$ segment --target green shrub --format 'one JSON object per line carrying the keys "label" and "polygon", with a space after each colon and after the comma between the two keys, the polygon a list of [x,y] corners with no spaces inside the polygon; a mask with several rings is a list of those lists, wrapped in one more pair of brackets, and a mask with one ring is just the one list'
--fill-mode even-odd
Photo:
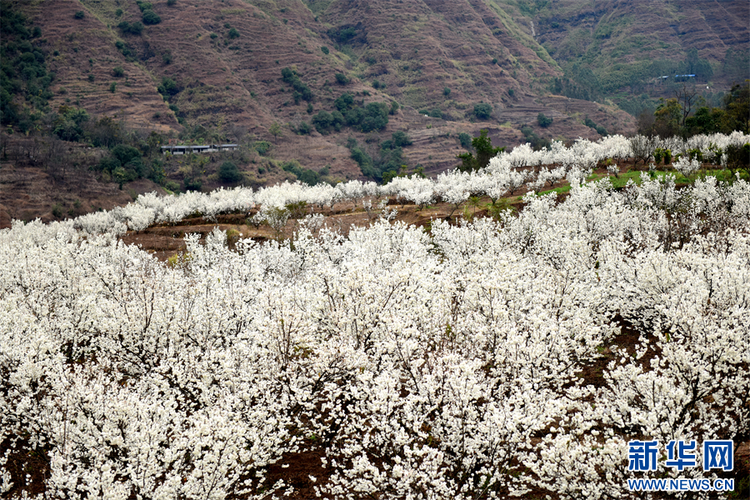
{"label": "green shrub", "polygon": [[737,145],[730,145],[726,147],[727,163],[728,168],[733,172],[739,171],[743,171],[747,174],[750,173],[750,143],[747,143],[741,146]]}
{"label": "green shrub", "polygon": [[347,144],[347,148],[349,149],[351,158],[359,165],[360,169],[365,176],[375,179],[382,178],[382,175],[374,166],[372,158],[361,148],[358,145],[356,139],[349,137]]}
{"label": "green shrub", "polygon": [[131,146],[120,144],[111,149],[111,153],[123,166],[137,158],[141,157],[140,151],[136,148]]}
{"label": "green shrub", "polygon": [[447,87],[444,87],[443,91],[443,95],[446,97],[448,97],[451,93],[451,89]]}
{"label": "green shrub", "polygon": [[79,20],[85,18],[85,14],[84,11],[76,11],[74,15],[74,18]]}
{"label": "green shrub", "polygon": [[115,16],[119,18],[120,17],[122,16],[123,12],[124,11],[120,8],[117,8],[115,12]]}
{"label": "green shrub", "polygon": [[608,134],[607,129],[602,126],[597,124],[587,116],[586,115],[584,122],[585,125],[597,131],[597,133],[603,136],[609,135]]}
{"label": "green shrub", "polygon": [[328,55],[330,51],[329,51],[328,47],[324,46],[321,46],[321,50],[324,54]]}
{"label": "green shrub", "polygon": [[380,146],[377,157],[373,157],[357,144],[357,140],[351,137],[347,139],[347,148],[349,149],[351,157],[359,165],[361,170],[364,175],[377,181],[385,182],[405,171],[406,167],[403,165],[402,148],[397,144],[407,141],[403,144],[412,143],[405,134],[393,134],[392,139],[382,142]]}
{"label": "green shrub", "polygon": [[344,113],[349,110],[354,106],[354,102],[353,95],[347,92],[338,97],[334,102],[334,105],[338,111]]}
{"label": "green shrub", "polygon": [[352,40],[357,34],[357,31],[356,27],[350,26],[341,26],[343,27],[333,28],[328,30],[327,34],[334,40],[340,44],[345,44]]}
{"label": "green shrub", "polygon": [[168,98],[175,95],[179,93],[180,89],[175,80],[168,77],[164,77],[161,84],[158,86],[157,90],[164,98]]}
{"label": "green shrub", "polygon": [[458,138],[460,143],[462,147],[468,150],[472,150],[472,139],[470,135],[468,133],[462,132],[463,133],[459,133]]}
{"label": "green shrub", "polygon": [[58,203],[53,206],[52,210],[52,214],[55,218],[60,219],[64,216],[63,207]]}
{"label": "green shrub", "polygon": [[124,71],[123,67],[119,66],[118,66],[112,69],[112,75],[119,78],[124,76]]}
{"label": "green shrub", "polygon": [[331,128],[339,130],[345,125],[356,128],[363,132],[369,132],[385,128],[389,120],[389,106],[385,103],[369,103],[365,106],[358,106],[351,93],[344,93],[334,101],[335,111],[331,113],[324,111],[318,112],[313,118],[312,123],[318,131],[324,134],[329,133]]}
{"label": "green shrub", "polygon": [[260,155],[265,156],[271,148],[271,144],[269,142],[265,141],[256,141],[253,146],[254,148]]}
{"label": "green shrub", "polygon": [[344,112],[345,121],[348,126],[355,127],[359,125],[364,120],[365,116],[365,112],[364,108],[360,107],[352,107]]}
{"label": "green shrub", "polygon": [[473,113],[476,117],[478,119],[482,120],[486,120],[490,118],[493,110],[491,105],[487,103],[480,103],[474,105]]}
{"label": "green shrub", "polygon": [[219,170],[219,177],[221,181],[232,184],[236,183],[242,180],[242,174],[239,170],[236,164],[230,161],[225,161],[221,166]]}
{"label": "green shrub", "polygon": [[304,121],[303,121],[298,125],[297,129],[297,133],[301,135],[308,135],[310,134],[312,130],[312,126],[308,123]]}
{"label": "green shrub", "polygon": [[326,111],[322,110],[313,116],[312,123],[318,132],[322,134],[326,134],[330,132],[330,129],[333,125],[333,118],[332,114]]}
{"label": "green shrub", "polygon": [[295,91],[294,96],[295,104],[298,104],[300,99],[310,102],[314,97],[310,88],[305,84],[301,80],[296,72],[290,68],[287,67],[282,69],[282,80],[292,86]]}
{"label": "green shrub", "polygon": [[359,125],[359,129],[365,133],[377,130],[381,130],[387,126],[389,120],[388,115],[388,108],[386,104],[382,103],[368,103],[365,107],[364,111],[365,117]]}
{"label": "green shrub", "polygon": [[[297,178],[299,180],[311,186],[317,184],[320,180],[320,174],[312,170],[306,168],[302,168],[298,161],[292,160],[287,162],[282,165],[282,169],[287,172],[293,173]],[[304,211],[304,206],[294,206],[288,205],[287,208],[293,212]],[[299,203],[304,203],[305,201]]]}
{"label": "green shrub", "polygon": [[[120,144],[112,148],[109,155],[101,159],[98,165],[98,169],[109,173],[115,181],[119,183],[121,187],[123,183],[144,177],[150,171],[147,165],[143,161],[141,153],[139,150],[131,146]],[[163,181],[163,169],[156,166],[157,175],[149,175],[150,178]]]}
{"label": "green shrub", "polygon": [[183,186],[185,191],[200,191],[202,187],[202,180],[186,176],[183,179]]}
{"label": "green shrub", "polygon": [[401,131],[397,131],[392,134],[392,139],[394,146],[399,147],[412,145],[413,143],[409,136],[405,132]]}
{"label": "green shrub", "polygon": [[537,117],[537,121],[540,126],[544,128],[545,128],[549,126],[553,123],[553,119],[545,116],[543,113],[539,113]]}
{"label": "green shrub", "polygon": [[176,5],[177,0],[167,0],[167,4],[168,6],[172,6]]}
{"label": "green shrub", "polygon": [[69,141],[80,141],[84,140],[85,136],[83,128],[84,124],[89,121],[89,114],[83,109],[63,105],[59,108],[58,113],[53,122],[53,132],[61,139]]}
{"label": "green shrub", "polygon": [[[140,22],[136,21],[132,23],[128,23],[127,21],[123,21],[118,24],[118,28],[122,31],[123,34],[140,35],[144,29],[144,25]],[[122,43],[121,41],[117,43]]]}
{"label": "green shrub", "polygon": [[664,156],[664,149],[660,148],[656,148],[653,154],[654,161],[656,165],[660,164]]}
{"label": "green shrub", "polygon": [[537,150],[551,146],[550,145],[550,141],[546,139],[540,137],[534,132],[532,128],[527,125],[523,125],[520,130],[524,135],[527,142],[532,146],[534,150]]}
{"label": "green shrub", "polygon": [[279,123],[274,121],[268,129],[268,130],[273,136],[278,138],[282,135],[282,131],[281,126]]}
{"label": "green shrub", "polygon": [[154,11],[149,9],[150,10],[144,10],[142,17],[143,24],[148,25],[155,25],[161,23],[161,18]]}
{"label": "green shrub", "polygon": [[239,38],[241,36],[240,35],[239,31],[235,28],[231,28],[228,33],[227,36],[230,40],[233,39]]}
{"label": "green shrub", "polygon": [[336,81],[341,85],[345,85],[349,83],[351,81],[350,80],[347,76],[342,73],[336,73],[335,76]]}
{"label": "green shrub", "polygon": [[462,160],[462,164],[457,168],[465,172],[481,170],[487,167],[491,158],[495,156],[506,149],[503,147],[493,147],[491,140],[488,136],[488,130],[482,129],[479,137],[473,138],[471,142],[473,147],[476,151],[476,156],[469,152],[458,155],[457,157]]}
{"label": "green shrub", "polygon": [[700,148],[695,148],[693,149],[688,150],[688,157],[691,161],[692,160],[696,159],[701,162],[703,161],[703,156],[702,152]]}

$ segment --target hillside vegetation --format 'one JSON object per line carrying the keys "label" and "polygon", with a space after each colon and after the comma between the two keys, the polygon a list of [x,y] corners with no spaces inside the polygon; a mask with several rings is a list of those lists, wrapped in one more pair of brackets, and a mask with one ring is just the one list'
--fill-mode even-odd
{"label": "hillside vegetation", "polygon": [[[300,1],[259,2],[227,1],[219,3],[184,0],[173,2],[134,3],[117,4],[114,0],[92,1],[55,0],[44,5],[44,12],[54,11],[56,16],[45,16],[39,7],[17,4],[13,9],[23,11],[43,34],[41,48],[49,53],[47,62],[56,77],[51,104],[53,110],[68,99],[94,114],[119,114],[128,124],[178,132],[185,127],[196,136],[231,133],[230,124],[263,136],[274,122],[298,124],[309,119],[307,104],[330,111],[333,100],[344,90],[370,94],[373,101],[394,101],[417,110],[439,110],[437,117],[458,120],[473,118],[473,105],[485,101],[497,112],[525,97],[544,94],[544,87],[536,84],[542,76],[560,74],[559,68],[510,18],[482,3],[364,2],[359,6],[340,1],[308,6]],[[281,68],[293,67],[310,92],[300,104],[292,89],[281,84]],[[160,22],[144,23],[144,11],[156,14]],[[174,84],[168,89],[159,85],[167,80]]]}
{"label": "hillside vegetation", "polygon": [[[1,2],[3,17],[3,152],[0,181],[37,200],[33,202],[7,195],[0,203],[0,217],[59,219],[51,210],[76,203],[76,197],[47,194],[77,190],[71,179],[85,177],[137,193],[149,188],[130,184],[145,179],[173,192],[242,184],[256,187],[286,180],[334,183],[356,178],[382,181],[404,169],[433,176],[457,165],[463,152],[462,134],[477,137],[484,128],[495,146],[512,146],[529,141],[537,149],[553,140],[594,139],[610,134],[635,134],[636,119],[615,106],[616,102],[631,113],[657,106],[656,96],[673,97],[670,85],[644,88],[648,95],[631,102],[638,78],[651,75],[642,64],[669,59],[672,69],[689,64],[714,72],[708,104],[719,106],[718,93],[728,88],[729,75],[740,75],[743,38],[742,11],[727,10],[725,25],[712,4],[668,9],[685,24],[701,13],[713,37],[724,41],[724,53],[685,30],[677,50],[626,46],[625,39],[653,29],[646,16],[630,16],[631,3],[602,3],[590,12],[579,3],[487,1],[434,2],[420,1],[226,1],[171,0],[123,2],[112,0],[52,0],[42,3],[5,1]],[[183,159],[160,157],[158,147],[172,141],[203,144],[230,142],[240,144],[235,155]],[[21,173],[30,167],[42,193],[25,193]],[[569,37],[580,31],[585,51],[572,51]],[[110,150],[120,144],[138,149],[139,157]],[[406,133],[409,144],[393,146],[394,133]],[[81,194],[83,211],[102,204]],[[606,83],[620,73],[639,75]],[[33,148],[21,135],[35,138]],[[725,37],[721,25],[735,35]]]}

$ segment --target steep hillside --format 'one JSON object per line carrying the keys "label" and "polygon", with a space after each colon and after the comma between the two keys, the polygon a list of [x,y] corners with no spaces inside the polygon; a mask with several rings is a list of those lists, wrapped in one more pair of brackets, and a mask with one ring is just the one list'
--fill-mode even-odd
{"label": "steep hillside", "polygon": [[[750,77],[750,4],[744,1],[708,1],[682,2],[666,0],[656,2],[642,0],[585,2],[566,0],[552,2],[540,0],[523,10],[519,2],[518,11],[535,33],[537,41],[544,46],[565,71],[565,79],[558,81],[557,90],[578,97],[598,98],[611,97],[631,112],[637,111],[631,94],[645,94],[651,97],[673,97],[675,84],[709,86],[703,93],[710,101],[715,93],[725,92],[733,82],[740,82]],[[695,74],[694,78],[675,79],[674,74]],[[508,0],[503,2],[510,11],[515,1]]]}
{"label": "steep hillside", "polygon": [[[93,113],[122,116],[130,125],[180,132],[175,116],[186,126],[199,125],[220,135],[238,126],[263,136],[273,122],[298,124],[310,110],[331,109],[333,100],[346,91],[380,101],[393,101],[419,109],[440,110],[444,119],[459,120],[471,119],[474,103],[490,102],[502,124],[502,111],[527,98],[547,93],[538,82],[543,78],[562,74],[557,64],[493,3],[475,2],[330,2],[325,9],[317,1],[310,4],[317,14],[299,0],[282,0],[275,2],[228,0],[220,3],[186,0],[152,3],[162,22],[147,26],[138,34],[129,33],[117,25],[139,23],[143,14],[136,3],[107,0],[51,0],[26,9],[40,26],[54,54],[48,65],[57,75],[52,108],[71,101]],[[281,69],[292,66],[312,92],[311,98],[295,102],[292,89],[281,81]],[[171,79],[176,84],[169,94],[170,111],[156,89],[164,79]],[[77,20],[74,14],[83,7],[85,16]],[[345,75],[347,83],[337,82],[336,74]],[[525,120],[532,123],[536,115],[529,115]]]}
{"label": "steep hillside", "polygon": [[[598,138],[600,133],[634,133],[637,112],[674,93],[676,82],[658,77],[692,71],[709,102],[717,103],[719,94],[748,72],[750,7],[744,2],[606,1],[602,2],[490,0],[224,0],[216,3],[197,0],[54,0],[27,2],[5,0],[2,4],[25,14],[35,31],[26,53],[16,51],[12,57],[45,59],[47,74],[42,94],[50,98],[28,115],[33,124],[4,126],[4,131],[56,134],[63,140],[91,141],[87,130],[75,137],[58,133],[61,116],[70,122],[79,108],[86,111],[95,125],[105,116],[122,125],[157,174],[152,179],[172,190],[211,189],[228,183],[217,174],[226,159],[238,164],[241,182],[253,186],[306,176],[331,182],[355,178],[378,178],[402,164],[433,174],[456,165],[461,133],[476,135],[485,128],[496,145],[512,146],[530,140],[539,145],[550,139]],[[242,151],[230,157],[220,155],[199,161],[172,159],[157,162],[158,145],[170,140],[199,143],[226,141],[239,143]],[[380,117],[377,126],[363,125],[362,113],[379,102],[391,113]],[[22,107],[37,99],[28,80],[24,97],[9,94],[10,101]],[[395,131],[407,133],[411,144],[383,150]],[[377,164],[374,168],[352,158],[356,147]],[[97,176],[102,183],[117,179],[112,171]],[[9,167],[25,168],[30,166],[3,158]],[[347,93],[352,101],[343,107],[338,99]]]}
{"label": "steep hillside", "polygon": [[542,7],[533,13],[538,40],[549,47],[556,60],[562,64],[581,58],[587,63],[598,64],[602,70],[617,64],[629,64],[651,60],[676,61],[684,60],[691,49],[696,49],[700,57],[716,65],[724,64],[728,50],[739,52],[750,49],[749,29],[750,7],[746,2],[700,0],[686,3],[669,0],[656,2],[640,0],[622,1],[584,2],[569,0],[536,3]]}
{"label": "steep hillside", "polygon": [[[115,1],[82,1],[90,15],[84,21],[109,35],[110,40],[96,40],[94,46],[106,45],[111,53],[118,38],[132,54],[138,67],[124,66],[128,88],[117,88],[130,97],[153,92],[163,78],[174,78],[178,91],[169,101],[184,124],[223,129],[231,123],[261,134],[273,121],[300,122],[311,101],[315,110],[328,108],[343,91],[371,93],[373,100],[396,100],[402,105],[431,109],[440,108],[448,119],[467,119],[475,102],[486,101],[499,109],[512,104],[514,95],[536,95],[544,90],[533,85],[541,76],[562,74],[556,64],[546,55],[546,60],[519,42],[510,30],[516,27],[482,2],[333,2],[316,15],[299,0],[245,2],[237,0],[218,3],[181,0],[170,7],[164,2],[154,3],[154,9],[163,20],[158,25],[146,26],[141,35],[125,34],[116,24],[138,22],[142,13],[134,2],[123,5],[118,17]],[[293,103],[292,89],[280,82],[282,68],[294,66],[304,84],[312,90],[312,98]],[[55,0],[68,8],[62,16],[53,18],[37,17],[44,27],[68,25],[84,38],[87,26],[71,26],[73,0]],[[136,86],[142,71],[149,72],[154,89],[140,89]],[[344,74],[350,83],[338,83],[335,74]],[[88,68],[71,68],[78,79]],[[99,90],[106,90],[110,82],[105,76]],[[143,115],[153,114],[160,111],[142,110]],[[64,82],[67,76],[61,72],[59,82]]]}
{"label": "steep hillside", "polygon": [[[23,9],[42,30],[47,54],[47,66],[57,75],[53,86],[54,96],[50,103],[52,110],[64,104],[82,107],[94,115],[114,116],[134,127],[167,132],[177,129],[177,121],[170,114],[168,107],[156,90],[156,84],[153,76],[138,58],[126,58],[118,48],[117,43],[121,41],[116,31],[112,30],[89,10],[82,10],[82,3],[76,0],[50,0],[46,2],[38,2]],[[122,75],[117,77],[115,68],[122,68]],[[83,16],[76,16],[76,12],[85,12]]]}
{"label": "steep hillside", "polygon": [[[84,109],[95,119],[108,115],[144,136],[154,131],[160,134],[153,143],[179,135],[181,140],[201,142],[234,141],[251,146],[238,165],[252,185],[295,176],[280,171],[276,162],[298,161],[305,168],[328,172],[331,181],[364,176],[345,145],[351,136],[377,157],[380,144],[398,130],[414,136],[414,144],[404,148],[404,162],[432,173],[455,165],[460,132],[475,135],[485,127],[496,142],[510,146],[526,140],[519,129],[528,124],[542,137],[569,140],[580,136],[598,138],[597,131],[583,124],[586,114],[612,132],[632,133],[634,121],[611,106],[545,98],[548,79],[563,75],[559,67],[499,3],[475,0],[450,3],[418,0],[369,2],[277,0],[204,2],[196,0],[138,2],[110,0],[50,0],[46,2],[3,2],[24,13],[43,34],[35,42],[47,55],[47,67],[55,74],[48,108],[51,122],[61,106]],[[371,128],[347,124],[326,128],[315,126],[318,113],[336,111],[335,100],[345,93],[351,94],[355,107],[380,102],[391,108],[387,125]],[[206,189],[220,184],[213,174],[219,165],[193,167],[189,176],[200,176]],[[182,184],[186,166],[172,161],[165,164],[166,179]],[[537,115],[542,112],[556,120],[549,130],[536,127]],[[271,145],[256,156],[251,145],[258,141]],[[292,79],[283,77],[283,71],[291,72]]]}
{"label": "steep hillside", "polygon": [[398,2],[378,0],[357,2],[335,1],[319,17],[330,27],[328,33],[355,55],[355,72],[371,82],[377,80],[386,86],[387,92],[404,103],[416,107],[437,106],[450,116],[465,117],[461,104],[483,100],[502,108],[513,102],[515,93],[537,93],[530,84],[540,76],[559,74],[560,70],[548,56],[544,58],[518,41],[513,32],[515,26],[483,2],[466,0],[453,2],[428,1]]}

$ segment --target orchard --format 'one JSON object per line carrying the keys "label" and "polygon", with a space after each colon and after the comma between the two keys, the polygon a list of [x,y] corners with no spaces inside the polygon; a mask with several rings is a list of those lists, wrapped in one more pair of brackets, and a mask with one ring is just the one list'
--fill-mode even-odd
{"label": "orchard", "polygon": [[[304,479],[311,496],[333,499],[649,498],[672,494],[629,492],[628,478],[707,479],[734,478],[737,491],[744,480],[725,471],[667,467],[663,445],[673,441],[695,441],[699,464],[703,441],[732,440],[736,449],[750,438],[750,199],[747,171],[737,170],[722,181],[704,171],[729,167],[726,149],[750,143],[750,137],[737,134],[666,139],[610,137],[537,151],[525,145],[493,158],[486,169],[475,172],[452,171],[431,179],[400,177],[383,186],[354,180],[337,186],[284,184],[255,191],[244,188],[170,197],[142,196],[126,207],[51,224],[14,222],[12,229],[0,231],[0,492],[4,498],[272,499],[298,494],[299,484],[283,473],[303,457],[314,457],[314,466]],[[387,205],[378,219],[345,235],[324,225],[320,215],[308,215],[292,238],[259,243],[245,239],[228,248],[226,234],[217,230],[203,241],[188,236],[186,252],[168,264],[118,238],[160,222],[254,210],[257,223],[278,224],[288,205],[300,202],[322,209],[346,201],[369,209],[386,199],[460,206],[473,196],[488,197],[492,203],[527,189],[521,210],[499,210],[494,218],[434,220],[428,229],[395,222]],[[587,180],[599,162],[617,163],[636,156],[637,140],[672,153],[676,160],[666,176],[647,173],[615,190],[611,179]],[[629,471],[629,442],[651,440],[662,445],[654,470]],[[571,186],[564,199],[543,189],[564,180]],[[733,498],[717,492],[691,492],[681,498]]]}

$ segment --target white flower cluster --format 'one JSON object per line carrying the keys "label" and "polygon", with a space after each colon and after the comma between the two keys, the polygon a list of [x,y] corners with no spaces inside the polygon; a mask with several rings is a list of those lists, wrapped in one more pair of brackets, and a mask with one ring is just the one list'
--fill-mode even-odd
{"label": "white flower cluster", "polygon": [[[0,491],[12,498],[23,498],[28,484],[12,461],[32,454],[48,460],[44,498],[164,498],[207,499],[280,497],[290,486],[268,474],[270,464],[284,465],[309,448],[325,453],[314,487],[323,498],[439,499],[505,498],[537,488],[564,498],[623,498],[626,493],[628,439],[733,439],[750,433],[750,224],[750,186],[742,180],[727,186],[710,177],[678,191],[671,176],[614,191],[608,181],[574,185],[566,200],[528,193],[521,214],[454,225],[435,220],[430,231],[384,220],[342,235],[319,227],[319,218],[310,218],[291,243],[239,241],[231,252],[218,229],[202,243],[189,236],[184,257],[169,266],[115,238],[123,229],[198,213],[209,215],[256,206],[281,207],[296,200],[324,206],[338,200],[390,194],[423,204],[436,197],[457,204],[476,191],[497,197],[518,188],[528,174],[515,168],[513,153],[493,159],[487,173],[450,173],[433,180],[399,180],[393,187],[356,183],[314,189],[288,184],[255,192],[241,189],[166,199],[147,195],[125,208],[80,218],[69,224],[18,223],[0,233],[0,473]],[[546,175],[561,178],[568,172],[590,168],[589,158],[574,158]],[[690,478],[694,471],[665,473]]]}
{"label": "white flower cluster", "polygon": [[705,159],[717,162],[724,161],[714,154],[730,144],[743,144],[750,141],[750,136],[735,132],[730,135],[695,136],[686,142],[676,137],[664,140],[639,137],[630,140],[620,135],[608,136],[596,142],[580,139],[568,149],[559,141],[553,142],[549,149],[535,151],[527,144],[516,147],[509,153],[504,152],[492,159],[485,171],[468,173],[452,171],[440,175],[435,179],[423,179],[415,176],[396,178],[387,185],[379,186],[373,182],[351,181],[332,186],[324,184],[310,186],[297,182],[262,188],[255,192],[249,188],[220,189],[208,194],[192,192],[170,197],[159,197],[153,193],[140,196],[135,202],[112,211],[85,215],[67,223],[75,229],[87,234],[122,233],[128,230],[141,230],[155,223],[176,222],[196,214],[210,219],[222,213],[258,210],[257,222],[271,221],[267,216],[278,212],[288,205],[297,204],[321,208],[331,208],[337,203],[347,202],[356,205],[372,198],[391,197],[422,206],[438,201],[444,201],[457,207],[473,196],[487,196],[494,200],[515,194],[524,184],[537,191],[566,179],[572,183],[582,183],[601,160],[612,159],[618,160],[633,156],[632,144],[639,141],[647,143],[649,154],[657,147],[672,148],[673,154],[684,153],[693,148],[700,148]]}
{"label": "white flower cluster", "polygon": [[[739,131],[735,131],[730,134],[725,135],[720,133],[706,135],[702,134],[696,135],[691,137],[686,140],[678,136],[663,138],[656,137],[650,142],[652,149],[659,148],[666,150],[671,150],[673,156],[678,155],[686,155],[692,150],[699,150],[704,160],[716,164],[720,164],[723,153],[729,145],[740,146],[750,142],[750,136]],[[643,139],[643,136],[637,136],[634,140]]]}
{"label": "white flower cluster", "polygon": [[702,166],[700,161],[696,159],[691,159],[686,156],[682,156],[676,161],[672,165],[674,168],[676,170],[685,177],[688,178],[699,170]]}

